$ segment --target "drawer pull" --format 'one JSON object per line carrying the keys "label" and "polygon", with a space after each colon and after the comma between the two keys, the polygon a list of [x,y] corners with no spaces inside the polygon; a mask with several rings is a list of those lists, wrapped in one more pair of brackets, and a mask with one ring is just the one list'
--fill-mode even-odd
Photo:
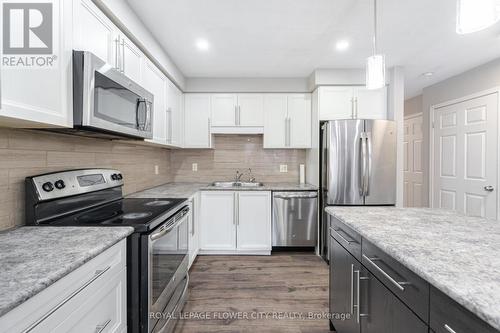
{"label": "drawer pull", "polygon": [[336,230],[330,227],[330,229],[338,235],[343,241],[349,245],[352,243],[359,243],[355,240],[350,240],[343,236],[340,232],[346,233],[341,230],[342,229]]}
{"label": "drawer pull", "polygon": [[408,285],[412,283],[406,281],[402,282],[399,282],[394,279],[381,268],[373,261],[375,261],[381,260],[378,258],[370,258],[363,254],[363,258],[365,259],[376,269],[385,277],[395,286],[400,290],[403,291],[406,289],[402,286],[404,285]]}
{"label": "drawer pull", "polygon": [[448,324],[445,324],[444,327],[447,332],[452,333],[456,333],[456,331],[451,328]]}
{"label": "drawer pull", "polygon": [[104,324],[100,324],[96,326],[95,333],[100,333],[104,331],[104,330],[108,325],[111,321],[111,319],[108,319]]}
{"label": "drawer pull", "polygon": [[111,266],[107,266],[107,267],[101,270],[96,270],[93,276],[85,283],[75,291],[62,301],[53,308],[34,323],[22,332],[30,332],[43,321],[63,306],[93,282],[101,276],[111,268]]}

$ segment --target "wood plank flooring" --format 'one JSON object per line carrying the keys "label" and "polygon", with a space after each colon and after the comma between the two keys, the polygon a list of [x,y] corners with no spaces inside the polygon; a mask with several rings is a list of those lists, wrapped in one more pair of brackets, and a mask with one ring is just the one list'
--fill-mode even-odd
{"label": "wood plank flooring", "polygon": [[[221,332],[244,333],[257,332],[324,333],[329,332],[328,318],[309,319],[309,311],[319,316],[328,314],[328,266],[317,256],[307,253],[280,253],[269,256],[199,256],[190,271],[190,283],[188,300],[183,311],[183,316],[176,328],[177,333]],[[192,315],[196,318],[187,318]]]}

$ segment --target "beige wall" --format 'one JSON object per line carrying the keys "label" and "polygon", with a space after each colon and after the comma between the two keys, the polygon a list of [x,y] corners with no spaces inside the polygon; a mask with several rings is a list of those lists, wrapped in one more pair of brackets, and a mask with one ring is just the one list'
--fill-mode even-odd
{"label": "beige wall", "polygon": [[[175,181],[199,181],[208,182],[218,180],[232,180],[237,169],[244,171],[250,167],[257,181],[268,182],[299,182],[299,164],[305,164],[305,150],[285,149],[263,149],[263,135],[215,135],[215,150],[171,150],[171,166],[172,176]],[[288,164],[288,173],[279,173],[279,164]],[[198,172],[192,172],[192,163],[198,163]]]}
{"label": "beige wall", "polygon": [[[130,193],[164,183],[171,180],[169,171],[170,151],[163,149],[119,143],[114,143],[108,140],[91,139],[79,137],[23,130],[15,130],[0,128],[0,230],[24,223],[24,177],[49,172],[75,168],[96,167],[115,168],[120,170],[124,174],[126,186],[123,191]],[[159,165],[159,175],[154,175],[154,166]]]}
{"label": "beige wall", "polygon": [[419,95],[405,101],[404,108],[404,113],[405,117],[408,116],[417,114],[422,112],[422,108],[423,96]]}

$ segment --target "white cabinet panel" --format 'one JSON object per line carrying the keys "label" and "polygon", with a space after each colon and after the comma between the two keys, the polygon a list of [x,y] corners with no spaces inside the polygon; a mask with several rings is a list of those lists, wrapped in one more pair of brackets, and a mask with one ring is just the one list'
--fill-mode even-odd
{"label": "white cabinet panel", "polygon": [[266,94],[264,98],[264,139],[263,144],[264,148],[282,148],[286,146],[287,122],[287,94]]}
{"label": "white cabinet panel", "polygon": [[201,193],[201,217],[200,250],[236,250],[235,200],[235,193],[231,191],[206,191]]}
{"label": "white cabinet panel", "polygon": [[387,119],[387,87],[375,90],[369,90],[363,87],[359,87],[355,89],[355,114],[356,118],[363,119]]}
{"label": "white cabinet panel", "polygon": [[237,110],[236,108],[237,98],[236,94],[211,94],[211,107],[212,121],[211,126],[236,126],[237,115],[236,117]]}
{"label": "white cabinet panel", "polygon": [[184,97],[184,148],[211,148],[210,115],[210,94],[185,94]]}
{"label": "white cabinet panel", "polygon": [[167,82],[167,122],[168,126],[167,135],[167,140],[170,145],[178,147],[181,147],[183,143],[183,116],[184,112],[183,107],[183,96],[181,91],[169,80]]}
{"label": "white cabinet panel", "polygon": [[104,13],[99,10],[91,0],[79,0],[75,2],[74,15],[74,49],[82,51],[90,51],[101,59],[118,68],[116,51],[118,48],[118,29]]}
{"label": "white cabinet panel", "polygon": [[237,246],[238,250],[271,250],[271,193],[267,191],[241,191],[236,193],[238,206],[237,215]]}
{"label": "white cabinet panel", "polygon": [[190,201],[189,203],[190,207],[189,220],[188,219],[189,227],[189,237],[188,242],[189,242],[188,246],[189,252],[189,267],[191,266],[195,259],[198,253],[199,249],[199,224],[198,222],[200,218],[200,193],[196,193]]}
{"label": "white cabinet panel", "polygon": [[353,118],[353,87],[349,86],[334,86],[330,87],[319,87],[319,114],[320,120],[350,119]]}
{"label": "white cabinet panel", "polygon": [[263,94],[253,94],[249,93],[247,94],[238,94],[238,111],[237,124],[240,126],[253,126],[260,127],[264,126],[264,107]]}
{"label": "white cabinet panel", "polygon": [[142,83],[143,87],[154,95],[153,122],[153,139],[147,141],[150,141],[161,144],[167,144],[167,122],[166,101],[167,77],[149,60],[144,62],[143,77],[143,81]]}
{"label": "white cabinet panel", "polygon": [[288,96],[288,107],[289,129],[289,148],[311,148],[311,116],[311,94],[293,94]]}
{"label": "white cabinet panel", "polygon": [[119,56],[122,72],[135,82],[140,84],[142,82],[141,67],[142,62],[145,57],[136,45],[126,37],[123,34],[120,39],[121,55]]}

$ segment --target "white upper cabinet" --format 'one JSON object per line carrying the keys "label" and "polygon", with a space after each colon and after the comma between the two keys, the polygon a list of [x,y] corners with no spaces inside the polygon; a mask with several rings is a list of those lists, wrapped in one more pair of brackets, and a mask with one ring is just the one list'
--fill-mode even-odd
{"label": "white upper cabinet", "polygon": [[166,104],[167,82],[167,77],[150,61],[148,60],[144,62],[143,71],[143,81],[142,83],[143,87],[154,95],[153,122],[153,139],[149,141],[160,144],[167,144],[167,109]]}
{"label": "white upper cabinet", "polygon": [[358,86],[332,86],[330,87],[319,87],[318,90],[320,120],[351,119],[387,119],[387,87],[375,90],[369,90],[364,87]]}
{"label": "white upper cabinet", "polygon": [[[1,88],[2,106],[0,113],[0,125],[4,126],[27,127],[68,127],[73,125],[72,68],[73,33],[73,5],[78,3],[74,1],[55,1],[53,5],[53,44],[52,53],[40,56],[38,64],[43,60],[44,67],[34,69],[33,66],[25,67],[17,62],[16,59],[31,59],[31,55],[23,56],[13,55],[7,59],[13,58],[14,63],[10,64],[4,61],[1,68],[2,84]],[[29,40],[26,34],[30,31],[21,29],[15,32],[18,40],[25,41]]]}
{"label": "white upper cabinet", "polygon": [[311,148],[312,139],[311,128],[311,94],[293,94],[288,96],[288,107],[289,129],[289,146],[295,148]]}
{"label": "white upper cabinet", "polygon": [[264,110],[263,101],[264,99],[263,94],[246,93],[244,94],[238,94],[237,126],[262,127],[264,124]]}
{"label": "white upper cabinet", "polygon": [[387,119],[387,106],[388,104],[387,87],[375,90],[369,90],[363,87],[358,87],[355,91],[355,102],[356,112],[357,118],[362,119]]}
{"label": "white upper cabinet", "polygon": [[189,93],[191,94],[184,94],[184,148],[211,148],[211,121],[210,94]]}
{"label": "white upper cabinet", "polygon": [[262,133],[262,129],[264,121],[263,94],[248,93],[234,94],[217,93],[211,95],[211,108],[213,133]]}
{"label": "white upper cabinet", "polygon": [[266,94],[264,98],[264,148],[311,148],[311,94]]}
{"label": "white upper cabinet", "polygon": [[118,57],[121,65],[121,71],[128,77],[137,83],[142,83],[141,67],[142,69],[142,62],[146,57],[132,41],[128,39],[125,35],[122,34],[120,35],[119,50],[120,53]]}
{"label": "white upper cabinet", "polygon": [[237,123],[237,98],[236,94],[211,94],[211,107],[212,121],[211,126],[215,127],[220,126],[235,126]]}
{"label": "white upper cabinet", "polygon": [[183,139],[182,141],[184,131],[183,128],[184,124],[183,93],[168,79],[167,86],[167,122],[168,126],[167,135],[167,144],[177,147],[181,147],[183,144]]}
{"label": "white upper cabinet", "polygon": [[118,30],[108,17],[101,11],[95,5],[91,0],[81,0],[75,1],[74,16],[74,49],[82,51],[90,51],[101,59],[112,65],[118,69],[118,42]]}

